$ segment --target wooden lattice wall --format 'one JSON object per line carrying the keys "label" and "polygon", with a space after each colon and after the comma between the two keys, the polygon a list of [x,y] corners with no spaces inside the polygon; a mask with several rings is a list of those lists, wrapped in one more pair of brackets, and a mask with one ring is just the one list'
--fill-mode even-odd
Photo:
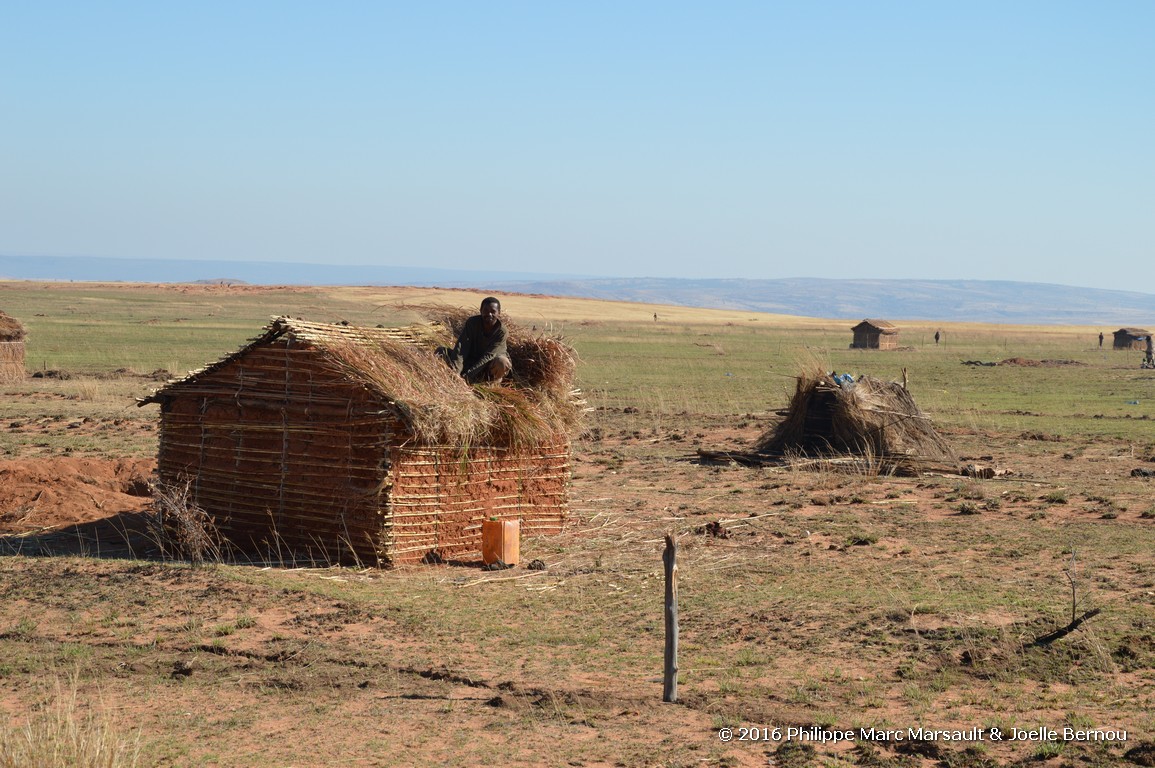
{"label": "wooden lattice wall", "polygon": [[393,468],[383,514],[386,525],[382,551],[389,563],[420,561],[432,549],[445,558],[475,559],[480,550],[482,522],[487,519],[520,520],[521,534],[528,536],[555,534],[561,531],[567,512],[567,488],[570,477],[570,452],[568,444],[560,438],[555,444],[542,446],[532,451],[514,452],[497,448],[473,448],[465,452],[452,448],[394,448],[391,452]]}

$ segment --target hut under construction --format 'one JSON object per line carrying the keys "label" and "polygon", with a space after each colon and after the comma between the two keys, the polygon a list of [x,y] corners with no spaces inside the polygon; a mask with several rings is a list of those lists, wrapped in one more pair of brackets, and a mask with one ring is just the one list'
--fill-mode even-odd
{"label": "hut under construction", "polygon": [[523,535],[559,533],[566,517],[571,435],[581,410],[573,384],[575,361],[569,347],[555,338],[527,335],[506,322],[515,377],[501,386],[470,386],[432,352],[435,346],[450,343],[466,313],[449,313],[445,322],[390,329],[324,324],[279,317],[240,350],[165,386],[139,402],[160,404],[158,473],[161,484],[186,489],[188,501],[206,512],[228,544],[249,555],[386,566],[423,561],[473,560],[479,558],[483,520],[518,520]]}
{"label": "hut under construction", "polygon": [[852,328],[853,338],[850,348],[855,349],[898,349],[899,329],[888,321],[875,319],[865,319]]}
{"label": "hut under construction", "polygon": [[0,383],[10,383],[23,380],[26,374],[25,367],[25,331],[22,325],[14,318],[0,311]]}
{"label": "hut under construction", "polygon": [[1114,332],[1113,345],[1113,349],[1132,350],[1145,350],[1147,339],[1150,335],[1150,332],[1144,329],[1129,327],[1131,328],[1122,328]]}

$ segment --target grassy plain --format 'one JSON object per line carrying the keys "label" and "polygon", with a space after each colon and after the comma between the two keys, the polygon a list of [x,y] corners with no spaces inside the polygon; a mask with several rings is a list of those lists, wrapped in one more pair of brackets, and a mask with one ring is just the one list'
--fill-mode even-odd
{"label": "grassy plain", "polygon": [[[493,574],[452,566],[392,571],[188,566],[147,557],[79,557],[50,531],[39,534],[35,553],[0,557],[0,706],[17,724],[52,706],[61,679],[75,679],[81,697],[138,742],[145,765],[538,765],[631,766],[1143,764],[1155,751],[1155,509],[1148,479],[1130,476],[1155,454],[1155,372],[1139,370],[1140,353],[1098,349],[1098,328],[899,323],[907,349],[883,353],[847,349],[853,319],[826,320],[510,295],[504,308],[518,323],[562,333],[581,355],[580,384],[593,410],[575,447],[571,526],[559,537],[522,541],[524,559],[542,558],[548,569]],[[148,376],[158,369],[179,373],[231,353],[275,314],[388,325],[416,319],[403,305],[440,301],[472,307],[481,293],[378,288],[242,288],[0,283],[0,308],[27,324],[29,370],[67,373],[1,388],[0,459],[46,461],[62,456],[153,456],[155,411],[132,403],[160,383]],[[947,474],[903,478],[772,467],[708,466],[694,461],[694,447],[748,447],[786,404],[800,362],[816,359],[832,370],[897,379],[905,367],[915,399],[965,458],[1012,471],[987,482]],[[662,705],[661,539],[668,530],[680,539],[681,702]],[[889,739],[824,743],[812,738],[721,742],[723,727],[984,730],[983,740]],[[990,729],[1127,730],[1127,740],[1081,741],[1043,736],[992,742]],[[1059,641],[1036,640],[1096,607],[1100,612]],[[1013,359],[1063,364],[967,365]]]}

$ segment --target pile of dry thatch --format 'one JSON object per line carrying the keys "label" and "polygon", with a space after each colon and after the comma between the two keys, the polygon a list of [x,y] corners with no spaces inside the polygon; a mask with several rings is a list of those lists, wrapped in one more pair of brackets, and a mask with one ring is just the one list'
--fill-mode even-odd
{"label": "pile of dry thatch", "polygon": [[929,419],[920,410],[903,383],[887,382],[865,375],[853,380],[812,368],[799,375],[794,393],[784,419],[757,440],[755,450],[759,453],[777,456],[798,455],[813,457],[859,456],[889,467],[939,465],[952,466],[957,461],[951,448],[935,430]]}
{"label": "pile of dry thatch", "polygon": [[[531,446],[575,431],[586,405],[575,385],[577,354],[560,336],[527,330],[503,314],[502,323],[507,333],[507,348],[514,370],[502,386],[469,385],[438,358],[434,358],[435,378],[449,390],[465,389],[472,397],[463,411],[455,414],[444,413],[444,402],[427,404],[436,417],[425,419],[414,417],[413,424],[418,434],[441,432],[448,444],[484,444],[516,447]],[[438,346],[452,347],[466,322],[475,312],[444,304],[406,305],[431,322],[426,326],[418,326],[424,336],[418,343],[422,350],[422,364],[428,361],[428,353]],[[450,440],[446,430],[456,433]]]}
{"label": "pile of dry thatch", "polygon": [[17,342],[22,341],[25,337],[25,331],[22,325],[16,320],[2,311],[0,311],[0,341],[7,342]]}
{"label": "pile of dry thatch", "polygon": [[[526,330],[506,315],[502,315],[501,322],[507,333],[507,346],[514,368],[512,380],[516,387],[549,393],[553,399],[570,400],[576,371],[576,353],[560,336]],[[443,329],[436,337],[436,343],[442,346],[452,346],[469,318],[477,312],[442,304],[406,305],[402,308],[416,312],[432,323],[432,328]]]}

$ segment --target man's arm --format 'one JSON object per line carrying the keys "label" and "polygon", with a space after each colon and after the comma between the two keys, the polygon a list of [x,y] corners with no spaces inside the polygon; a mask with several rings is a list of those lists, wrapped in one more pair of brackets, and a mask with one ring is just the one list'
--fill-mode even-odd
{"label": "man's arm", "polygon": [[462,329],[453,348],[449,352],[448,359],[452,367],[459,375],[462,374],[463,365],[470,348],[470,344],[468,328],[468,323]]}

